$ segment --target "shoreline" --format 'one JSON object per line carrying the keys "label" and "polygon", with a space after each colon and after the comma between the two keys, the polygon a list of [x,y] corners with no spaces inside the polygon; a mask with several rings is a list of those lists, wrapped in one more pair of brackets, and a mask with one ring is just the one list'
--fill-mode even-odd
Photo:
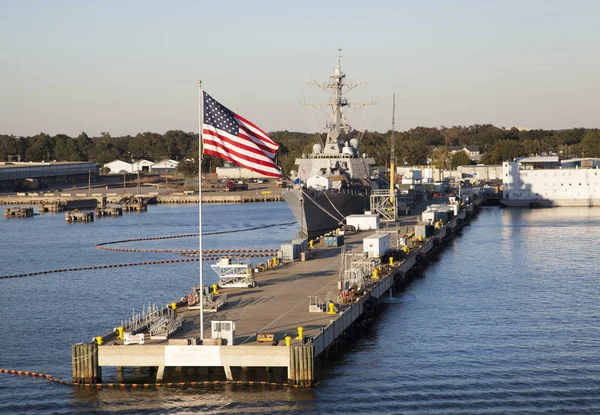
{"label": "shoreline", "polygon": [[[22,192],[5,195],[0,195],[0,205],[32,205],[56,203],[62,203],[73,200],[97,199],[100,204],[104,196],[109,204],[120,203],[124,198],[133,197],[155,198],[157,204],[183,204],[198,203],[198,196],[196,192],[175,191],[163,189],[140,189],[136,188],[120,189],[111,188],[107,189],[100,189],[96,188],[67,191],[43,192]],[[253,186],[249,190],[229,192],[221,190],[209,189],[203,189],[202,204],[277,202],[283,201],[281,194],[283,189],[275,187],[265,187]]]}

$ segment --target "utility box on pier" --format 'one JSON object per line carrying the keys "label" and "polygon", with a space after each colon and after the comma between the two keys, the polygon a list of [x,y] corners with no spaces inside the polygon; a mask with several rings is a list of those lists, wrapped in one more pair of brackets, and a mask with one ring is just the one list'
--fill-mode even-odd
{"label": "utility box on pier", "polygon": [[390,235],[387,233],[383,234],[374,234],[367,237],[363,239],[363,252],[367,254],[369,258],[379,258],[385,254],[390,248]]}
{"label": "utility box on pier", "polygon": [[338,235],[334,236],[325,236],[324,239],[324,246],[329,247],[338,247],[343,245],[344,243],[344,236],[342,235]]}
{"label": "utility box on pier", "polygon": [[418,240],[423,240],[430,237],[434,235],[435,229],[434,225],[431,223],[427,221],[428,222],[421,222],[416,225],[415,226],[415,238]]}
{"label": "utility box on pier", "polygon": [[293,243],[283,243],[285,244],[281,244],[281,248],[280,248],[282,255],[282,259],[285,261],[292,261],[298,259],[300,255],[301,250],[301,246],[299,244]]}
{"label": "utility box on pier", "polygon": [[235,341],[235,321],[211,321],[211,335],[212,339],[226,339],[226,345],[230,346],[234,345]]}
{"label": "utility box on pier", "polygon": [[292,243],[300,246],[300,252],[304,252],[308,250],[308,239],[304,238],[297,238],[292,240]]}
{"label": "utility box on pier", "polygon": [[428,205],[427,210],[422,213],[422,221],[429,221],[434,223],[440,220],[444,220],[446,222],[450,221],[454,217],[458,210],[458,206],[454,205],[442,204],[435,205]]}

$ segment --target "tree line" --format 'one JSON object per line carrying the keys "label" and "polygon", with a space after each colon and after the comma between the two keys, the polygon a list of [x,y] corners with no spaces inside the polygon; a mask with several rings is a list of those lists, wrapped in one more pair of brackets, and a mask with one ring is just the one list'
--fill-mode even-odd
{"label": "tree line", "polygon": [[[451,168],[471,162],[464,153],[449,154],[448,147],[461,146],[480,151],[483,156],[480,162],[486,164],[498,164],[516,157],[549,154],[582,157],[600,157],[600,130],[580,128],[560,130],[520,130],[516,128],[507,129],[487,124],[483,125],[443,127],[418,127],[393,134],[395,155],[398,165],[423,165],[429,163],[437,167]],[[147,159],[153,161],[172,159],[180,161],[180,171],[190,175],[196,174],[198,170],[198,134],[176,130],[170,130],[163,134],[148,132],[124,136],[111,136],[107,133],[97,137],[89,137],[84,131],[75,138],[61,133],[54,136],[42,133],[33,136],[17,137],[10,135],[0,135],[0,161],[93,161],[102,164],[118,159],[126,161],[137,159]],[[325,134],[313,134],[285,131],[270,132],[271,139],[281,144],[276,158],[286,174],[295,169],[294,161],[302,155],[311,153],[314,144],[325,139]],[[343,139],[348,141],[352,138],[360,138],[360,152],[374,157],[378,165],[383,166],[389,163],[391,147],[392,132],[352,131]],[[202,172],[214,172],[216,168],[223,165],[223,160],[210,156],[203,156]]]}

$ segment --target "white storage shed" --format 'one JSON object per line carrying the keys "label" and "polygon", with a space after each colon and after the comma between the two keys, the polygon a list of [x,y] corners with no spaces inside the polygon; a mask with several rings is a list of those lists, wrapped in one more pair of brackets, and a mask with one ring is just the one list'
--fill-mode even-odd
{"label": "white storage shed", "polygon": [[390,248],[390,235],[387,233],[383,234],[373,234],[363,239],[363,252],[367,254],[369,258],[379,258],[385,254]]}
{"label": "white storage shed", "polygon": [[354,226],[358,230],[362,231],[367,230],[377,230],[379,226],[379,215],[370,213],[363,214],[356,214],[350,215],[346,217],[346,224],[349,226]]}

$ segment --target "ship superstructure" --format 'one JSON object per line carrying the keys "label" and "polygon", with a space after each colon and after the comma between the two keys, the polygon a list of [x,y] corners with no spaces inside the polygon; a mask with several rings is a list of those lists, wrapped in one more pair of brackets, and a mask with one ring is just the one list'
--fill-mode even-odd
{"label": "ship superstructure", "polygon": [[503,162],[503,198],[500,202],[506,206],[544,207],[557,206],[600,206],[600,159],[594,158],[559,160],[558,156],[548,156],[544,157],[531,157],[517,159],[513,162]]}
{"label": "ship superstructure", "polygon": [[310,105],[322,109],[330,109],[330,118],[326,125],[327,135],[324,142],[317,143],[313,146],[311,154],[304,154],[297,160],[298,170],[295,189],[283,192],[283,197],[290,207],[304,233],[310,236],[318,235],[340,226],[347,215],[365,212],[369,207],[369,195],[371,187],[388,186],[371,175],[371,168],[375,163],[375,159],[359,153],[359,139],[351,136],[351,132],[344,115],[343,107],[358,107],[371,104],[373,102],[350,104],[344,95],[359,84],[347,81],[341,67],[341,55],[338,53],[338,61],[329,81],[321,84],[315,81],[311,83],[331,93],[329,103]]}

